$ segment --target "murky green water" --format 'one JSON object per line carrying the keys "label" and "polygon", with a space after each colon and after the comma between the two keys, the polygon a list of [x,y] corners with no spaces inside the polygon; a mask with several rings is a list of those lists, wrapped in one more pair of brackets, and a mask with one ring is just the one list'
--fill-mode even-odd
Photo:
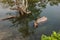
{"label": "murky green water", "polygon": [[[0,36],[1,39],[0,40],[40,40],[41,35],[44,34],[49,35],[53,32],[51,31],[56,31],[56,32],[60,31],[60,1],[58,0],[48,0],[50,1],[46,0],[47,1],[40,1],[40,4],[36,6],[35,4],[31,6],[30,4],[29,8],[32,12],[32,14],[22,16],[15,18],[9,19],[4,21],[0,21],[0,32],[1,34],[0,35],[4,37],[1,38]],[[0,18],[4,18],[8,15],[6,14],[12,15],[19,15],[15,13],[18,13],[14,11],[8,9],[0,8]],[[41,16],[46,16],[48,20],[44,23],[42,25],[42,22],[39,26],[38,24],[38,28],[34,28],[33,25],[33,21],[38,17],[43,17]],[[10,13],[11,13],[12,14],[10,14]],[[4,33],[4,34],[3,35],[3,33]]]}

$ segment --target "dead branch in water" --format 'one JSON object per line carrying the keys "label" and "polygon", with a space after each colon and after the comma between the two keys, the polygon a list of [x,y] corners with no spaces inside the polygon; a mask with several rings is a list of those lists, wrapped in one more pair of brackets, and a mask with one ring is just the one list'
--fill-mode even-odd
{"label": "dead branch in water", "polygon": [[0,18],[0,21],[8,20],[9,19],[16,18],[16,16],[9,16],[5,18]]}
{"label": "dead branch in water", "polygon": [[35,20],[34,25],[35,28],[37,28],[39,23],[43,23],[47,21],[47,17],[44,16],[40,18],[37,18],[37,20]]}

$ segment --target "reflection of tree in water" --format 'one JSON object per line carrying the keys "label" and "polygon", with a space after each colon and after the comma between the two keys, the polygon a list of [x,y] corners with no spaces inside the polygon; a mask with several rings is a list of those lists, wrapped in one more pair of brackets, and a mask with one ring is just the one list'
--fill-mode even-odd
{"label": "reflection of tree in water", "polygon": [[[32,12],[31,14],[20,16],[12,19],[8,19],[13,23],[13,26],[20,26],[19,31],[20,32],[21,32],[24,37],[26,37],[34,33],[34,29],[31,30],[31,29],[28,24],[30,21],[34,20],[41,15],[39,14],[44,10],[38,9],[35,8],[36,5],[34,4],[35,5],[32,4],[30,5],[29,6],[29,10],[33,11]],[[43,9],[46,8],[47,3],[50,2],[50,4],[54,5],[59,3],[57,1],[57,0],[55,1],[57,2],[55,2],[51,0],[47,1],[49,2],[44,2],[42,4],[42,2],[39,4],[37,5],[41,8],[42,6]],[[22,27],[21,28],[21,26],[22,26]]]}
{"label": "reflection of tree in water", "polygon": [[[33,5],[37,2],[40,1],[43,7],[44,6],[45,6],[47,2],[49,2],[51,6],[55,5],[59,5],[57,4],[60,3],[60,0],[28,0],[29,5]],[[6,4],[7,3],[12,6],[15,5],[13,0],[3,0],[2,3]],[[19,1],[20,1],[21,0],[19,0]]]}
{"label": "reflection of tree in water", "polygon": [[59,1],[57,0],[50,0],[50,4],[51,6],[56,5],[58,5]]}
{"label": "reflection of tree in water", "polygon": [[51,6],[58,5],[60,2],[60,0],[48,0],[48,2],[49,2]]}
{"label": "reflection of tree in water", "polygon": [[[40,13],[43,11],[41,9],[37,9],[36,10],[35,5],[36,4],[32,5],[29,6],[29,10],[33,11],[32,12],[31,14],[19,16],[15,18],[9,19],[9,21],[11,21],[13,25],[11,26],[17,26],[15,27],[19,26],[20,28],[19,27],[19,32],[21,32],[24,37],[26,37],[34,33],[34,28],[33,27],[29,27],[28,23],[33,20],[34,20],[38,17],[40,17]],[[11,16],[12,14],[11,12],[11,14],[9,13]],[[43,9],[43,6],[39,6],[42,7]]]}
{"label": "reflection of tree in water", "polygon": [[[39,14],[39,10],[34,9],[33,11],[32,9],[32,13],[27,15],[19,16],[15,18],[9,19],[8,20],[12,22],[13,25],[11,26],[17,26],[15,27],[19,26],[19,29],[18,29],[20,33],[22,33],[23,38],[24,37],[27,37],[32,34],[34,33],[34,28],[33,27],[29,27],[28,23],[33,20],[34,20],[38,17],[40,13]],[[11,12],[11,14],[9,13],[11,16],[12,14]],[[33,6],[33,8],[34,8],[34,7]]]}
{"label": "reflection of tree in water", "polygon": [[[32,14],[24,15],[19,17],[13,18],[15,19],[10,19],[10,21],[14,24],[11,26],[20,26],[19,31],[20,32],[21,32],[24,37],[27,36],[28,36],[32,33],[33,33],[34,30],[32,26],[32,31],[28,24],[30,21],[35,20],[35,16],[38,15],[36,16],[40,15],[37,13],[37,14],[33,16]],[[22,26],[22,27],[21,28],[21,26]]]}
{"label": "reflection of tree in water", "polygon": [[46,8],[46,6],[49,2],[50,6],[58,5],[60,2],[60,0],[40,0],[40,2],[39,6],[43,6],[41,7]]}
{"label": "reflection of tree in water", "polygon": [[50,6],[58,5],[60,2],[60,0],[40,0],[41,4],[40,5],[44,7],[45,5],[45,8],[47,4],[48,4],[49,2]]}

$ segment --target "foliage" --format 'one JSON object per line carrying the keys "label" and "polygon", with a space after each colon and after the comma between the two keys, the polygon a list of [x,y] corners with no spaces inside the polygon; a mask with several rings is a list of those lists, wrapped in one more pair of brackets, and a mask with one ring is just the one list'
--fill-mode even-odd
{"label": "foliage", "polygon": [[12,0],[2,0],[2,3],[6,4],[6,3],[10,5],[11,6],[15,5],[14,4],[14,1]]}
{"label": "foliage", "polygon": [[[2,3],[6,3],[10,4],[10,5],[14,3],[14,1],[12,0],[2,0]],[[31,4],[38,2],[40,0],[28,0],[28,3]]]}
{"label": "foliage", "polygon": [[60,33],[56,33],[55,30],[51,35],[51,36],[42,35],[41,40],[60,40]]}
{"label": "foliage", "polygon": [[30,4],[33,4],[41,0],[28,0],[29,5]]}

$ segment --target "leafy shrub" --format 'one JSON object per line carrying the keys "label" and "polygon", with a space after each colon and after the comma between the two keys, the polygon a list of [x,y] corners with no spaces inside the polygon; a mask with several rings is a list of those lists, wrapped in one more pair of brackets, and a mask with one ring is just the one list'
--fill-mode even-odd
{"label": "leafy shrub", "polygon": [[55,30],[51,35],[51,36],[42,35],[41,40],[60,40],[60,33],[56,33]]}

